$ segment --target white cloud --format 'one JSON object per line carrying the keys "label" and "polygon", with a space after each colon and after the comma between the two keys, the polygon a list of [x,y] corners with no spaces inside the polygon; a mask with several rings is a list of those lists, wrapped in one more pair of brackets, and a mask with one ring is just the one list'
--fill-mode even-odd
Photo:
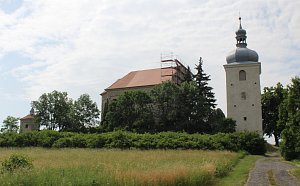
{"label": "white cloud", "polygon": [[98,1],[45,0],[43,1],[25,1],[19,9],[12,14],[6,14],[0,11],[0,55],[13,51],[17,51],[32,59],[32,63],[23,65],[13,70],[14,75],[26,84],[26,99],[33,100],[43,93],[51,91],[55,89],[69,92],[71,96],[76,97],[83,93],[89,93],[98,103],[100,99],[98,94],[116,80],[132,70],[159,67],[160,53],[173,52],[181,58],[183,62],[193,68],[201,55],[204,59],[204,69],[212,78],[211,84],[214,88],[219,105],[225,110],[226,101],[225,86],[225,73],[223,67],[227,53],[235,47],[235,31],[238,27],[238,12],[240,11],[243,18],[243,26],[248,32],[248,46],[258,52],[263,67],[262,86],[269,86],[274,85],[279,81],[288,82],[293,75],[299,75],[300,70],[297,61],[300,57],[299,46],[300,37],[299,32],[300,14],[297,9],[299,3],[295,1],[224,1],[220,0],[200,1],[196,0],[182,1],[137,1],[133,0],[111,1],[106,0]]}

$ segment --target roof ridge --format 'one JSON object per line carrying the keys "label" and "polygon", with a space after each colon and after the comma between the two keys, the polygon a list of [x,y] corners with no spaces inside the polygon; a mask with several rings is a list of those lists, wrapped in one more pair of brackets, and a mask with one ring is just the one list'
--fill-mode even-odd
{"label": "roof ridge", "polygon": [[[175,70],[174,67],[169,67],[165,68],[159,68],[140,70],[136,71],[132,71],[127,74],[120,79],[119,79],[107,88],[104,90],[118,89],[122,88],[139,87],[152,85],[156,85],[161,83],[164,81],[168,80],[172,80],[172,74],[174,74],[173,70]],[[162,73],[169,74],[171,75],[169,76],[162,76]]]}

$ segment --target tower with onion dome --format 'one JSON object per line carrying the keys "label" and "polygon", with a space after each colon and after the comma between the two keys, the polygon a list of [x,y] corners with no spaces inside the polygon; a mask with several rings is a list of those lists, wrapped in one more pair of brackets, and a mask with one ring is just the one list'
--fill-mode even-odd
{"label": "tower with onion dome", "polygon": [[237,125],[236,128],[237,131],[253,131],[257,132],[262,135],[262,118],[261,101],[260,80],[261,68],[261,64],[258,60],[258,54],[253,50],[247,48],[247,44],[246,39],[247,39],[246,32],[242,27],[241,18],[239,18],[240,23],[239,28],[236,32],[236,49],[229,53],[226,58],[227,63],[224,66],[226,73],[227,104],[227,117],[231,118],[235,120]]}

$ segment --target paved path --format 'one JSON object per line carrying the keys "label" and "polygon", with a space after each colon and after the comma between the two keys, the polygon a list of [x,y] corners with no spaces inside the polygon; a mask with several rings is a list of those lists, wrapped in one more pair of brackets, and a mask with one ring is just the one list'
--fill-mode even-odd
{"label": "paved path", "polygon": [[295,166],[280,161],[280,156],[279,158],[277,154],[273,154],[268,157],[265,157],[260,159],[256,161],[254,169],[251,171],[247,182],[244,186],[267,186],[271,185],[268,178],[268,174],[266,173],[271,170],[277,186],[300,186],[300,182],[299,182],[292,176],[287,172],[291,169],[296,167]]}

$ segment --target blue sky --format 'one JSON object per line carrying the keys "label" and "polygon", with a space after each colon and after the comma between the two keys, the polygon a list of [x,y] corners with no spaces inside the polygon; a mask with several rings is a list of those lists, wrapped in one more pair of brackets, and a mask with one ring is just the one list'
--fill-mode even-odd
{"label": "blue sky", "polygon": [[272,86],[280,81],[284,84],[289,83],[291,78],[300,74],[300,15],[299,11],[300,1],[294,0],[255,0],[251,1],[241,0],[210,0],[206,1],[196,0],[99,0],[95,1],[85,0],[80,1],[68,0],[42,0],[38,1],[28,0],[0,0],[0,123],[9,115],[17,117],[22,117],[28,114],[30,109],[30,102],[37,99],[43,93],[55,90],[68,92],[70,98],[76,99],[82,94],[87,93],[100,105],[100,93],[117,79],[134,70],[160,67],[160,55],[174,52],[184,64],[194,67],[201,55],[204,60],[204,70],[211,75],[212,80],[210,84],[214,89],[218,105],[226,113],[225,73],[223,66],[226,62],[226,55],[235,48],[235,32],[238,27],[238,17],[240,11],[243,26],[247,31],[247,37],[248,47],[256,51],[262,64],[261,87]]}

